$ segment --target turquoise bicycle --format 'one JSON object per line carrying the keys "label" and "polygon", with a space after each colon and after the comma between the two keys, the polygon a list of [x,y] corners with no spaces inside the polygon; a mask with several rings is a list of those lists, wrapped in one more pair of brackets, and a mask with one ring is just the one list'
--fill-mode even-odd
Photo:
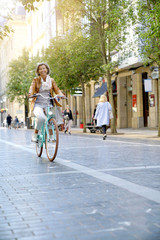
{"label": "turquoise bicycle", "polygon": [[[58,149],[59,141],[59,130],[55,118],[56,120],[56,111],[58,111],[56,107],[56,104],[54,104],[55,106],[54,107],[50,104],[48,102],[47,107],[47,112],[45,112],[46,116],[46,119],[41,128],[39,131],[37,138],[36,147],[37,156],[40,157],[41,157],[43,150],[43,146],[45,145],[47,157],[48,157],[49,161],[53,161],[56,157]],[[40,95],[45,99],[49,100],[53,100],[53,101],[59,97],[61,97],[57,95],[53,97],[47,97],[47,98],[40,94],[37,94],[33,96],[37,96]],[[54,110],[54,112],[50,110],[52,110],[51,108],[55,109]]]}

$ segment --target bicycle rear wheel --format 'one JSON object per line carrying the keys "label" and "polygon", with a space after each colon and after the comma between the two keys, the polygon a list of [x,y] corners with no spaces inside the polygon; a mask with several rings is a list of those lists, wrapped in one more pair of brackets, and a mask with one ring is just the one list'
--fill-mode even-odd
{"label": "bicycle rear wheel", "polygon": [[37,156],[40,157],[41,157],[43,150],[43,140],[41,135],[38,135],[38,141],[36,143],[36,148]]}
{"label": "bicycle rear wheel", "polygon": [[51,118],[48,122],[47,126],[48,130],[47,130],[49,133],[49,129],[53,128],[52,129],[52,134],[53,132],[52,138],[54,139],[48,139],[47,134],[46,132],[46,135],[45,142],[46,146],[46,150],[47,156],[49,160],[49,161],[53,161],[55,158],[57,154],[59,141],[59,132],[58,127],[54,118]]}

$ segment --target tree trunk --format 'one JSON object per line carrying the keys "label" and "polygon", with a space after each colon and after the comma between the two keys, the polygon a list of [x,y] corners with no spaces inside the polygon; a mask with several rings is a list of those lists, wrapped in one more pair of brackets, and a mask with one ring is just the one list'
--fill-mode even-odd
{"label": "tree trunk", "polygon": [[25,98],[24,104],[25,106],[25,119],[28,117],[29,113],[29,99],[27,95]]}
{"label": "tree trunk", "polygon": [[159,72],[158,85],[158,137],[160,137],[160,64],[159,66]]}
{"label": "tree trunk", "polygon": [[[101,22],[101,20],[99,20],[99,37],[101,50],[102,54],[103,62],[107,67],[107,64],[111,62],[110,51],[110,40],[105,38],[104,29],[104,23]],[[109,70],[108,69],[106,73],[107,83],[107,88],[109,95],[109,99],[110,103],[112,106],[112,110],[114,118],[112,119],[111,120],[111,133],[117,133],[116,126],[116,117],[114,103],[112,90],[111,75]],[[107,41],[107,51],[106,48],[106,39]],[[108,52],[107,54],[106,56],[106,52]]]}
{"label": "tree trunk", "polygon": [[111,76],[110,71],[107,71],[107,88],[109,96],[109,101],[112,106],[113,119],[111,119],[111,133],[113,133],[113,134],[117,133],[116,126],[116,116],[114,102],[112,88]]}
{"label": "tree trunk", "polygon": [[85,90],[84,83],[85,82],[81,81],[82,93],[82,102],[83,116],[83,132],[86,133],[86,115],[85,100]]}
{"label": "tree trunk", "polygon": [[70,104],[69,103],[68,100],[68,91],[65,91],[66,101],[66,105]]}
{"label": "tree trunk", "polygon": [[[111,75],[109,70],[108,69],[106,73],[107,83],[107,89],[109,96],[109,101],[112,106],[113,119],[111,119],[111,133],[115,134],[116,132],[117,134],[116,125],[116,116],[114,103],[113,96],[112,88]],[[105,57],[105,54],[102,55],[104,56],[103,59],[104,64],[108,65],[107,64],[107,61]]]}
{"label": "tree trunk", "polygon": [[29,100],[28,96],[25,96],[24,102],[25,112],[25,117],[24,115],[25,119],[25,123],[27,123],[27,121],[29,114]]}

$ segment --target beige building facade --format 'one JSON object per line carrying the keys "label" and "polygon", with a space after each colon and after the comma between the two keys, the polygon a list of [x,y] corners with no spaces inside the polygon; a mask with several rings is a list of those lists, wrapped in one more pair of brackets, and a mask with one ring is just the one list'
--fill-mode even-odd
{"label": "beige building facade", "polygon": [[14,59],[18,58],[22,53],[23,48],[27,48],[27,23],[26,21],[24,8],[20,7],[18,7],[17,9],[16,7],[15,15],[13,15],[11,20],[9,20],[8,25],[15,31],[8,36],[10,37],[5,37],[4,39],[0,41],[0,107],[1,111],[0,116],[0,124],[2,127],[4,120],[5,120],[8,113],[12,116],[13,120],[16,115],[19,119],[20,119],[25,116],[25,111],[24,106],[16,102],[11,103],[7,98],[6,93],[6,84],[8,83],[8,79],[9,63]]}

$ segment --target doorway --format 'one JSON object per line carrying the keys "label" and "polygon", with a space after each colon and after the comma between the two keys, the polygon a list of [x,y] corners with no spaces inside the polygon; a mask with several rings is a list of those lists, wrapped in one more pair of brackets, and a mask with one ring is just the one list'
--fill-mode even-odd
{"label": "doorway", "polygon": [[147,72],[143,73],[142,74],[142,83],[143,99],[143,113],[144,123],[144,127],[148,127],[148,123],[149,109],[149,99],[148,92],[145,92],[144,80],[147,79],[148,75],[147,77]]}

